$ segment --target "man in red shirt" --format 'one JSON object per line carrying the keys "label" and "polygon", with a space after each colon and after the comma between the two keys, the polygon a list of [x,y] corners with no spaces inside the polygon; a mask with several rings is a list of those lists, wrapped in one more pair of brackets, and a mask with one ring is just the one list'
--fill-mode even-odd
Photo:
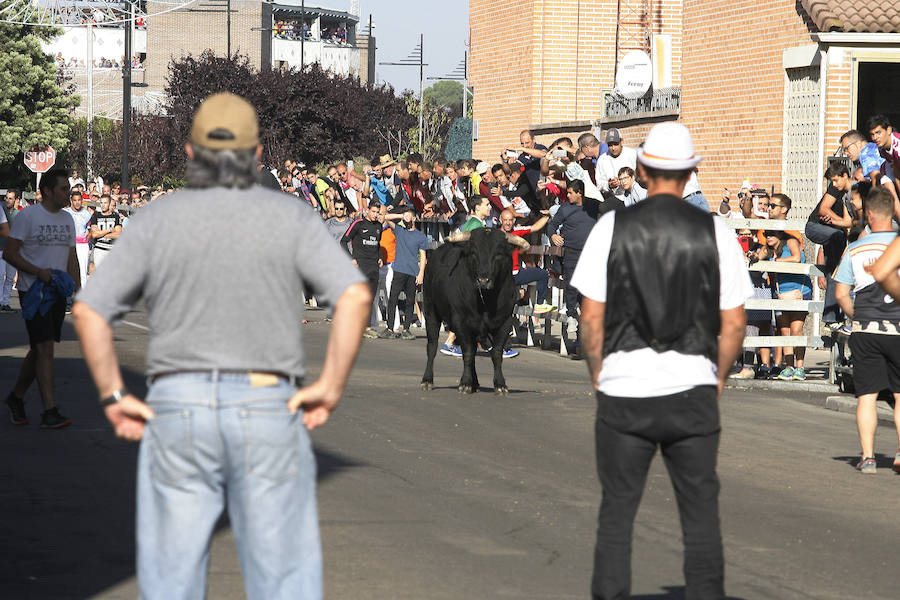
{"label": "man in red shirt", "polygon": [[[541,314],[552,311],[555,307],[546,303],[546,296],[548,288],[548,272],[544,269],[526,264],[517,247],[513,249],[513,272],[514,280],[517,285],[525,285],[532,282],[537,283],[537,302],[534,307],[534,314]],[[540,231],[549,220],[549,214],[542,215],[535,223],[529,226],[520,225],[516,226],[516,213],[511,208],[503,209],[500,218],[501,230],[526,239],[529,234]],[[547,213],[550,211],[541,211]]]}

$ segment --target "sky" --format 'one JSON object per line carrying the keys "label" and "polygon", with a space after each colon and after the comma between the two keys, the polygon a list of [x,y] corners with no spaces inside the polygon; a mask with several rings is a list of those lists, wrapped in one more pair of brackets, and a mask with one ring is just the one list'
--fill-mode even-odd
{"label": "sky", "polygon": [[[463,58],[468,38],[468,0],[359,0],[361,17],[360,30],[367,25],[369,14],[372,14],[377,47],[376,62],[400,62],[408,57],[419,41],[419,34],[424,34],[425,86],[436,83],[428,80],[428,76],[443,77],[454,71]],[[411,89],[418,92],[420,70],[416,67],[376,65],[376,82],[386,82],[394,86],[395,90]],[[308,4],[348,11],[350,7],[350,0],[307,0]]]}

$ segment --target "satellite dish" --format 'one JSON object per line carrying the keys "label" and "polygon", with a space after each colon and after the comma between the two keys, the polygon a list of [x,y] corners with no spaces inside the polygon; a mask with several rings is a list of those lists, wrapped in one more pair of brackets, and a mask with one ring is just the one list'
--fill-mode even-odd
{"label": "satellite dish", "polygon": [[615,88],[618,93],[627,98],[639,98],[645,95],[649,89],[652,82],[652,62],[650,57],[647,53],[640,50],[632,50],[626,54],[620,62],[616,73]]}
{"label": "satellite dish", "polygon": [[[13,24],[61,27],[85,27],[89,24],[102,25],[119,24],[134,20],[140,24],[145,18],[181,9],[197,0],[155,0],[151,3],[140,0],[122,0],[118,1],[98,0],[9,0],[0,5],[0,22]],[[147,8],[148,3],[158,10],[151,13]]]}

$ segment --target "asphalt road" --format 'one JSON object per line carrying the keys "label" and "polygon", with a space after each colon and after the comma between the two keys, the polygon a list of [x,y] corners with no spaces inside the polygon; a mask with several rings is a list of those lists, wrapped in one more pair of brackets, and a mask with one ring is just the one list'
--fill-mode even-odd
{"label": "asphalt road", "polygon": [[[440,355],[436,361],[434,392],[420,392],[418,384],[424,365],[424,338],[413,341],[367,339],[343,402],[327,426],[313,433],[319,461],[319,500],[327,597],[414,600],[587,598],[599,488],[593,468],[593,402],[583,364],[531,349],[504,364],[511,395],[497,398],[485,387],[473,396],[460,396],[456,390],[461,361]],[[804,404],[774,393],[730,390],[721,399],[723,434],[719,463],[729,598],[896,599],[900,588],[900,573],[895,565],[900,529],[897,513],[900,481],[889,468],[896,446],[891,428],[881,427],[876,447],[882,455],[877,476],[861,476],[850,466],[858,451],[853,417]],[[62,412],[74,418],[74,426],[62,431],[39,431],[39,395],[32,389],[26,403],[33,425],[20,428],[0,422],[0,508],[0,598],[134,598],[134,475],[136,447],[116,440],[104,423],[69,323],[57,353],[57,395]],[[656,459],[636,522],[633,553],[634,597],[646,599],[680,598],[682,590],[680,531],[671,486],[660,459]],[[222,521],[213,541],[209,598],[244,598],[239,569],[227,520]],[[141,392],[146,319],[135,312],[115,332],[129,387]],[[0,315],[0,391],[9,390],[26,347],[24,328],[19,315]],[[318,310],[303,327],[313,374],[320,366],[329,327]],[[478,358],[482,382],[491,382],[490,360]]]}

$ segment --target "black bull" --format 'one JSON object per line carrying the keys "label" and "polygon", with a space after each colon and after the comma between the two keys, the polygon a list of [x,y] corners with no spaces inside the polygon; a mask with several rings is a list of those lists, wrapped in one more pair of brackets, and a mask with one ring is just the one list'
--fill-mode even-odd
{"label": "black bull", "polygon": [[519,297],[512,275],[512,251],[517,246],[524,250],[530,246],[524,239],[498,230],[481,228],[468,232],[462,232],[449,237],[446,243],[434,250],[426,265],[423,286],[424,308],[427,336],[427,362],[421,385],[425,391],[433,388],[433,363],[437,350],[440,327],[443,322],[455,334],[463,355],[463,370],[458,388],[461,393],[473,393],[479,386],[475,368],[476,343],[480,339],[489,338],[492,344],[491,355],[494,368],[493,388],[496,394],[507,394],[508,390],[502,371],[502,354],[512,326],[513,310]]}

